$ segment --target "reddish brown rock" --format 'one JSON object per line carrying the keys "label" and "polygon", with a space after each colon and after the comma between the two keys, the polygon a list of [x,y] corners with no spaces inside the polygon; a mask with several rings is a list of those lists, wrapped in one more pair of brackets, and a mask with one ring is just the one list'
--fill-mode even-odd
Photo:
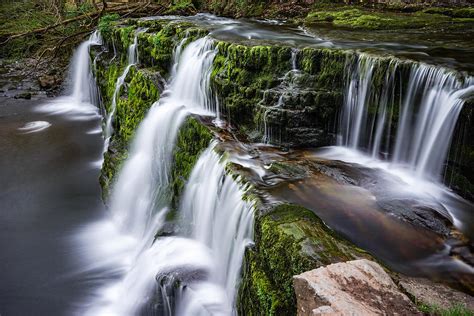
{"label": "reddish brown rock", "polygon": [[297,314],[302,316],[331,315],[351,315],[355,316],[384,315],[422,315],[406,295],[401,293],[393,281],[379,264],[365,259],[334,264],[303,273],[294,277],[294,285],[297,298]]}

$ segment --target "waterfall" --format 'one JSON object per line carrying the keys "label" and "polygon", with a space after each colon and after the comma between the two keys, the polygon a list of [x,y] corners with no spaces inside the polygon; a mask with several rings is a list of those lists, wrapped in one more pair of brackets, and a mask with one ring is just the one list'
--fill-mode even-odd
{"label": "waterfall", "polygon": [[[111,203],[111,209],[118,223],[139,237],[145,235],[151,219],[155,211],[167,206],[167,193],[169,182],[169,171],[172,161],[172,152],[179,127],[191,110],[210,109],[209,80],[213,57],[213,42],[208,38],[202,38],[189,44],[184,50],[180,57],[175,57],[178,62],[176,73],[160,100],[153,105],[138,129],[132,144],[129,157],[120,173],[112,194]],[[175,50],[178,54],[181,50],[183,43]]]}
{"label": "waterfall", "polygon": [[88,39],[79,45],[74,54],[70,67],[70,80],[72,84],[70,95],[57,98],[39,107],[38,110],[43,112],[64,113],[70,113],[77,114],[76,116],[80,118],[83,116],[97,115],[98,91],[91,69],[90,50],[91,46],[97,46],[102,44],[102,39],[99,32],[95,30]]}
{"label": "waterfall", "polygon": [[[301,76],[301,72],[297,66],[297,58],[299,50],[295,48],[292,48],[290,62],[291,68],[281,79],[280,77],[281,83],[276,89],[279,94],[277,102],[272,106],[266,107],[263,116],[263,132],[262,143],[269,144],[273,142],[281,142],[281,126],[280,128],[279,139],[275,139],[275,137],[273,129],[268,122],[268,117],[273,109],[281,108],[284,106],[285,100],[284,101],[285,96],[290,96],[298,94],[300,90],[299,89],[298,81]],[[265,91],[260,105],[261,107],[265,107],[264,105],[268,96],[270,91]]]}
{"label": "waterfall", "polygon": [[[106,116],[106,122],[105,126],[104,135],[105,142],[104,149],[107,150],[113,131],[113,120],[116,110],[117,103],[117,99],[119,96],[121,88],[125,82],[127,76],[130,70],[130,68],[138,63],[138,51],[137,47],[138,43],[138,38],[139,34],[146,31],[145,29],[138,29],[135,33],[134,40],[132,44],[128,48],[128,53],[127,60],[128,58],[128,63],[123,72],[117,79],[116,82],[109,113]],[[114,46],[114,54],[115,52],[115,44]]]}
{"label": "waterfall", "polygon": [[[416,177],[436,180],[440,179],[456,123],[464,102],[463,99],[474,92],[474,79],[469,77],[461,80],[453,73],[444,68],[421,64],[411,64],[406,90],[401,80],[400,64],[396,61],[391,61],[386,67],[382,87],[377,87],[374,83],[376,67],[382,67],[378,59],[362,54],[355,64],[349,63],[345,67],[349,75],[344,105],[341,113],[338,144],[356,150],[361,150],[371,154],[374,159],[381,155],[395,164],[408,167]],[[394,113],[397,113],[398,121],[393,123]]]}
{"label": "waterfall", "polygon": [[[214,143],[201,155],[192,172],[185,189],[180,208],[181,214],[181,220],[186,236],[204,245],[210,249],[215,267],[209,274],[208,281],[217,286],[213,291],[220,290],[225,293],[228,301],[226,305],[233,307],[245,248],[251,241],[253,230],[253,212],[251,203],[241,200],[244,192],[232,178],[226,175],[224,165],[220,162],[220,158],[214,151]],[[181,315],[195,315],[193,308],[200,305],[195,302],[203,299],[193,292],[189,295],[184,291],[184,302],[180,307]]]}
{"label": "waterfall", "polygon": [[129,156],[123,167],[113,188],[110,207],[114,225],[132,247],[122,255],[122,261],[127,263],[124,268],[125,272],[119,280],[103,288],[94,301],[89,303],[88,314],[135,315],[147,307],[156,285],[155,276],[158,272],[165,272],[178,267],[183,263],[195,262],[194,266],[201,265],[206,271],[213,264],[205,247],[197,242],[186,238],[165,238],[154,241],[155,235],[163,226],[169,203],[169,176],[172,160],[172,153],[179,127],[189,113],[201,113],[213,115],[215,108],[209,82],[212,64],[215,53],[214,43],[210,38],[206,37],[190,43],[182,50],[187,41],[182,41],[175,51],[175,71],[160,100],[153,104],[137,131]]}
{"label": "waterfall", "polygon": [[79,46],[74,56],[72,66],[73,64],[73,81],[74,83],[72,96],[77,102],[86,103],[93,103],[94,89],[90,88],[96,85],[91,72],[89,51],[91,46],[96,45],[102,45],[102,40],[98,31],[95,31],[90,37],[90,38]]}

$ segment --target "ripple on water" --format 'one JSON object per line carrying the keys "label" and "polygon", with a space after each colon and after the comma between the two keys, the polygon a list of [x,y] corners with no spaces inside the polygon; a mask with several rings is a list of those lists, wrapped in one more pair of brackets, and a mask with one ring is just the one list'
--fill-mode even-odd
{"label": "ripple on water", "polygon": [[46,129],[51,126],[51,123],[50,123],[46,121],[32,121],[34,122],[29,122],[27,123],[23,126],[17,129],[20,131],[24,134],[26,134],[38,132]]}

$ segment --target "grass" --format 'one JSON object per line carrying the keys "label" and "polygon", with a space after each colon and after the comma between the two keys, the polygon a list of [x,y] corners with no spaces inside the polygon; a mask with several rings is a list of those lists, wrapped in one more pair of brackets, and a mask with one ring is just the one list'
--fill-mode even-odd
{"label": "grass", "polygon": [[455,304],[450,307],[446,309],[441,307],[437,305],[427,304],[422,303],[418,305],[418,309],[422,312],[428,315],[439,316],[474,316],[474,312],[463,305],[459,303]]}

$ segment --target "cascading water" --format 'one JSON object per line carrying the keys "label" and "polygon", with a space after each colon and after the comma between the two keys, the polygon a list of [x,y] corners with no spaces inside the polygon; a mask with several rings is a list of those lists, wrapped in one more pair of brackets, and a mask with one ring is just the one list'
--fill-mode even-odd
{"label": "cascading water", "polygon": [[172,152],[179,127],[189,113],[197,113],[212,115],[216,108],[212,98],[209,83],[213,58],[216,54],[211,38],[205,37],[190,43],[182,50],[187,41],[182,41],[175,51],[177,64],[169,84],[161,99],[152,106],[146,117],[139,127],[131,148],[129,157],[121,171],[111,197],[111,211],[114,223],[129,246],[122,254],[124,264],[121,268],[124,272],[121,278],[104,287],[96,300],[88,304],[87,314],[137,315],[149,307],[149,297],[153,295],[153,290],[156,286],[155,274],[187,268],[190,263],[194,267],[202,267],[202,270],[212,271],[213,262],[206,247],[198,242],[187,238],[162,238],[154,242],[155,235],[163,225],[168,203],[169,172],[172,161]]}
{"label": "cascading water", "polygon": [[97,115],[98,93],[97,87],[90,66],[90,47],[95,46],[102,45],[102,39],[99,32],[95,31],[89,38],[78,47],[74,54],[70,69],[71,77],[73,83],[71,95],[57,98],[38,108],[41,111],[57,113],[64,113],[69,112],[79,115],[76,117]]}
{"label": "cascading water", "polygon": [[[366,151],[377,159],[381,153],[394,164],[408,166],[416,177],[439,180],[457,120],[466,96],[474,92],[474,80],[470,77],[462,81],[446,69],[422,64],[411,65],[406,92],[402,90],[398,71],[399,63],[392,61],[387,67],[383,84],[380,89],[374,89],[373,78],[376,67],[380,66],[378,59],[363,54],[355,64],[350,64],[349,77],[340,123],[338,144],[353,149]],[[398,123],[392,124],[394,113],[399,113]]]}
{"label": "cascading water", "polygon": [[[104,136],[105,142],[104,149],[107,150],[113,131],[113,127],[112,125],[114,116],[116,111],[117,101],[120,91],[123,85],[130,70],[130,68],[138,63],[138,51],[137,47],[138,43],[138,35],[146,30],[140,28],[135,34],[133,43],[128,47],[128,63],[123,72],[117,79],[112,99],[110,110],[106,117],[106,122],[104,132]],[[114,46],[114,55],[115,53],[115,44]]]}
{"label": "cascading water", "polygon": [[[180,207],[181,215],[181,224],[186,236],[206,246],[212,255],[214,267],[208,273],[204,288],[214,297],[225,298],[219,309],[214,308],[215,313],[224,315],[235,314],[234,306],[235,298],[245,247],[252,241],[253,225],[253,212],[251,203],[241,200],[244,192],[232,178],[226,175],[224,167],[220,162],[220,158],[214,151],[214,143],[201,155],[192,172],[184,193]],[[180,315],[200,315],[199,309],[209,309],[202,296],[203,281],[189,284],[183,294],[183,298],[178,309]]]}
{"label": "cascading water", "polygon": [[[262,143],[268,144],[276,141],[273,129],[268,122],[268,117],[273,109],[277,108],[281,108],[284,104],[284,100],[285,96],[289,96],[295,94],[299,91],[298,82],[301,72],[297,67],[297,63],[298,49],[293,48],[291,51],[291,58],[290,60],[291,68],[284,76],[280,85],[277,89],[280,95],[275,105],[268,107],[265,111],[263,117],[263,134]],[[265,91],[263,98],[262,103],[265,103],[267,97],[270,91]],[[280,142],[281,140],[281,134],[280,136]]]}
{"label": "cascading water", "polygon": [[[180,126],[189,112],[203,110],[212,113],[212,97],[210,96],[209,79],[214,53],[213,42],[208,38],[203,38],[189,44],[183,52],[181,56],[176,58],[178,62],[176,73],[167,89],[160,100],[153,105],[146,117],[139,127],[135,138],[133,142],[129,158],[124,166],[113,191],[111,208],[118,221],[139,236],[143,236],[147,230],[147,226],[154,210],[167,206],[166,195],[169,182],[169,172],[175,139]],[[179,53],[185,42],[181,42],[176,51]]]}
{"label": "cascading water", "polygon": [[80,45],[74,57],[72,65],[73,65],[73,79],[74,84],[72,97],[79,102],[84,103],[94,103],[95,98],[95,94],[97,90],[95,87],[95,81],[91,72],[89,51],[91,46],[96,45],[102,45],[102,40],[99,32],[95,31],[88,40]]}

